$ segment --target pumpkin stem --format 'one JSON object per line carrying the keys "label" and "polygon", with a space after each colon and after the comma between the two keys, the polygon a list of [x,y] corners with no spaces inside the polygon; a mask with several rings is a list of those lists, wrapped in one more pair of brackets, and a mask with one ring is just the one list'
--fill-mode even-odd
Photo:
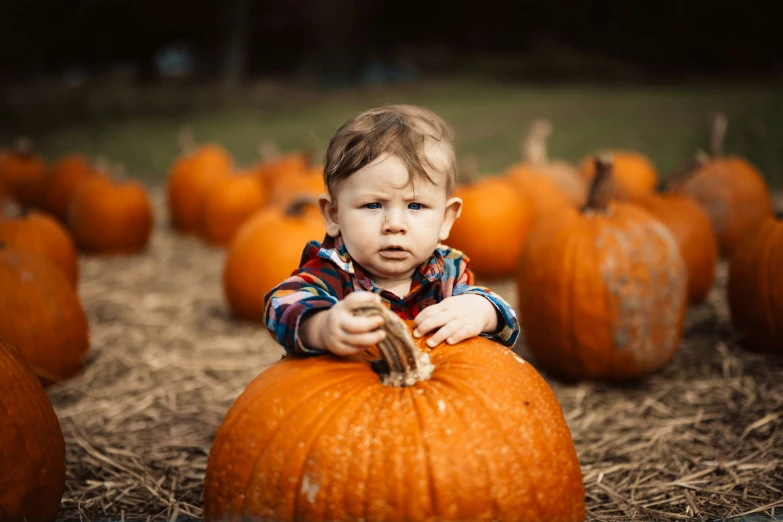
{"label": "pumpkin stem", "polygon": [[478,157],[474,154],[467,154],[461,159],[458,177],[459,183],[465,185],[469,185],[475,183],[478,179]]}
{"label": "pumpkin stem", "polygon": [[182,154],[186,155],[195,151],[197,147],[194,132],[192,125],[184,125],[180,130],[178,137],[178,143]]}
{"label": "pumpkin stem", "polygon": [[276,142],[270,138],[263,138],[259,143],[257,147],[257,152],[262,160],[262,161],[266,162],[270,162],[280,156],[280,151],[278,146]]}
{"label": "pumpkin stem", "polygon": [[24,156],[30,156],[33,152],[32,140],[27,136],[19,136],[16,141],[13,147],[14,151],[18,154]]}
{"label": "pumpkin stem", "polygon": [[5,216],[8,219],[26,218],[30,213],[32,208],[16,203],[9,197],[4,198],[0,197],[0,216]]}
{"label": "pumpkin stem", "polygon": [[536,165],[545,165],[548,159],[547,148],[546,142],[552,132],[552,125],[550,121],[543,118],[539,118],[532,123],[528,132],[521,144],[521,150],[524,161]]}
{"label": "pumpkin stem", "polygon": [[722,152],[723,144],[727,128],[727,117],[722,113],[718,113],[713,117],[710,141],[710,147],[709,154],[714,158],[720,156]]}
{"label": "pumpkin stem", "polygon": [[700,150],[693,157],[689,158],[673,168],[660,184],[659,189],[660,192],[671,192],[684,181],[694,174],[709,161],[709,156],[704,151]]}
{"label": "pumpkin stem", "polygon": [[377,346],[384,364],[372,364],[380,361],[376,360],[370,361],[373,368],[381,377],[383,385],[402,387],[411,386],[417,382],[430,378],[434,366],[430,361],[429,354],[419,349],[404,322],[398,316],[383,305],[370,305],[356,310],[356,315],[367,316],[381,315],[386,320],[382,328],[387,336]]}
{"label": "pumpkin stem", "polygon": [[610,153],[602,153],[595,156],[595,175],[592,181],[586,203],[581,212],[592,211],[606,212],[607,208],[614,191],[614,183],[612,178],[613,160],[613,155]]}
{"label": "pumpkin stem", "polygon": [[317,203],[317,198],[311,194],[301,194],[293,199],[286,208],[284,214],[288,217],[296,217],[301,215],[306,207]]}

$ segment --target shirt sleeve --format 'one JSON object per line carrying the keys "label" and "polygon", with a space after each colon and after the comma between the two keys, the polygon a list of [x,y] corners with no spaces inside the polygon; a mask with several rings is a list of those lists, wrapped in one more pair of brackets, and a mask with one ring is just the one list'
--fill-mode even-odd
{"label": "shirt sleeve", "polygon": [[515,312],[511,306],[497,294],[485,287],[475,285],[474,275],[469,266],[468,258],[462,257],[459,262],[457,279],[452,292],[453,296],[471,294],[480,295],[488,299],[495,308],[498,320],[498,329],[493,332],[483,332],[479,335],[492,340],[510,348],[515,344],[520,332],[520,326]]}
{"label": "shirt sleeve", "polygon": [[327,351],[308,347],[302,341],[299,334],[302,319],[315,312],[330,308],[340,300],[341,296],[338,290],[341,286],[337,278],[335,269],[326,265],[324,260],[310,261],[265,295],[265,323],[268,330],[273,337],[285,350],[288,354],[321,354]]}

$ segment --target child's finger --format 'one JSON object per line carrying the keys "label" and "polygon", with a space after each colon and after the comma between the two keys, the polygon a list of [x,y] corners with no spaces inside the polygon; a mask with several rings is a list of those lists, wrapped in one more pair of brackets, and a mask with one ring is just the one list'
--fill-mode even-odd
{"label": "child's finger", "polygon": [[364,333],[376,330],[384,324],[384,318],[381,316],[372,316],[368,317],[362,316],[346,315],[340,325],[342,330],[349,333]]}
{"label": "child's finger", "polygon": [[350,310],[353,310],[361,306],[378,303],[380,302],[380,296],[374,292],[364,291],[357,292],[354,292],[348,295],[343,301]]}
{"label": "child's finger", "polygon": [[345,343],[358,349],[364,349],[370,346],[372,346],[382,341],[385,337],[385,331],[381,330],[376,331],[352,335],[345,339]]}
{"label": "child's finger", "polygon": [[427,345],[430,347],[434,347],[444,341],[449,337],[455,334],[462,326],[459,322],[455,321],[450,321],[442,327],[427,340]]}
{"label": "child's finger", "polygon": [[448,322],[450,318],[449,315],[443,312],[439,312],[422,321],[421,323],[416,326],[413,333],[415,337],[420,337],[428,333],[436,328],[441,327]]}

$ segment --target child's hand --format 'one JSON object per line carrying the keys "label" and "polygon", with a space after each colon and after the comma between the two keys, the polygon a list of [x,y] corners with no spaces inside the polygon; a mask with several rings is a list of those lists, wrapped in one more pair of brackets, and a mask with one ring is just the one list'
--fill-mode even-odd
{"label": "child's hand", "polygon": [[376,344],[385,338],[385,332],[379,329],[384,323],[383,316],[357,316],[353,314],[354,310],[363,306],[380,302],[380,297],[372,292],[363,291],[351,293],[326,311],[319,312],[301,326],[308,331],[302,333],[312,340],[310,345],[317,348],[328,350],[338,356],[352,355],[360,352],[368,347]]}
{"label": "child's hand", "polygon": [[472,293],[444,298],[440,303],[427,307],[418,314],[414,321],[414,337],[421,337],[434,329],[439,328],[427,341],[427,346],[434,347],[444,341],[453,344],[478,335],[483,332],[491,332],[497,328],[497,314],[495,308],[487,298]]}

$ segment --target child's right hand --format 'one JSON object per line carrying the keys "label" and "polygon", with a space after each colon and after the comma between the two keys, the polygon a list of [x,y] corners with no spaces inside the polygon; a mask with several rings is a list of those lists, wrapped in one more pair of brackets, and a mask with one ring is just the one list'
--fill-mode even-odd
{"label": "child's right hand", "polygon": [[368,347],[376,344],[385,338],[385,332],[379,328],[385,323],[382,316],[358,316],[353,314],[356,309],[367,305],[380,303],[380,298],[376,293],[365,291],[351,293],[343,299],[327,310],[317,313],[301,325],[303,339],[308,346],[320,349],[325,349],[339,356],[345,356],[357,354]]}

